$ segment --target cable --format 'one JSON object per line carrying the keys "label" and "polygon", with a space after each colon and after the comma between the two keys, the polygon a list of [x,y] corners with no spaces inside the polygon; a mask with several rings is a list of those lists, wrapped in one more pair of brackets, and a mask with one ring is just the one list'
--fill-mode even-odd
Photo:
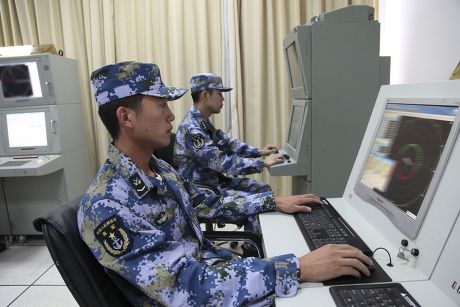
{"label": "cable", "polygon": [[386,249],[382,247],[378,247],[380,248],[376,248],[373,252],[374,255],[376,251],[380,249],[385,250],[387,253],[389,257],[389,264],[388,262],[387,266],[392,267],[393,267],[392,260],[391,261],[391,256],[387,249]]}

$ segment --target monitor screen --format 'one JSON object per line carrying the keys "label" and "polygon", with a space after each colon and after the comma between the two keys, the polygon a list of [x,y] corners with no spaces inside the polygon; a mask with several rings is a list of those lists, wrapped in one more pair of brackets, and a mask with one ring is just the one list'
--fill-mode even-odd
{"label": "monitor screen", "polygon": [[22,62],[24,63],[12,64],[0,64],[0,80],[1,84],[0,88],[5,99],[14,99],[24,97],[33,98],[42,97],[42,93],[37,65],[37,62]]}
{"label": "monitor screen", "polygon": [[41,111],[42,112],[36,112],[14,113],[6,114],[7,134],[9,147],[15,148],[20,147],[30,147],[47,146],[47,130],[45,118],[45,112]]}
{"label": "monitor screen", "polygon": [[456,120],[458,112],[458,105],[418,103],[402,102],[395,100],[387,103],[379,126],[371,147],[356,188],[356,192],[364,199],[370,200],[387,214],[398,227],[411,237],[415,237],[427,211],[441,173],[446,162],[453,143],[458,130],[458,124]]}
{"label": "monitor screen", "polygon": [[298,57],[295,40],[294,42],[287,47],[286,52],[287,59],[289,70],[291,86],[291,88],[303,88],[303,83],[301,73],[300,63]]}
{"label": "monitor screen", "polygon": [[8,108],[0,109],[0,156],[15,156],[28,155],[51,154],[60,153],[60,140],[58,107],[54,105],[48,106],[37,106],[18,108]]}
{"label": "monitor screen", "polygon": [[301,133],[302,125],[302,120],[304,111],[304,107],[299,105],[294,105],[292,109],[291,119],[289,131],[288,135],[288,139],[287,143],[291,146],[296,150],[297,150],[299,142],[299,138]]}

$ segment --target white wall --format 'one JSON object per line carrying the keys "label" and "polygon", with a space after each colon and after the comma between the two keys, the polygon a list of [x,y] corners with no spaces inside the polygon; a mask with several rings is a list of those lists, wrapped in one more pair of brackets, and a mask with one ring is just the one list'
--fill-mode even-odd
{"label": "white wall", "polygon": [[460,0],[379,0],[379,20],[381,24],[381,55],[391,55],[391,84],[427,82],[441,80],[447,80],[460,60]]}

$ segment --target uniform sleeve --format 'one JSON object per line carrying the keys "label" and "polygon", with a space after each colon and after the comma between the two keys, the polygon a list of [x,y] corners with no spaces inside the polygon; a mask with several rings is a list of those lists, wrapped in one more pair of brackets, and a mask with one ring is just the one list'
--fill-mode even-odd
{"label": "uniform sleeve", "polygon": [[205,193],[192,182],[187,180],[182,179],[184,187],[187,192],[191,197],[191,201],[197,215],[202,220],[211,220],[217,222],[224,222],[232,220],[236,217],[243,217],[261,213],[274,211],[276,207],[273,194],[271,191],[242,196],[240,195],[224,196]]}
{"label": "uniform sleeve", "polygon": [[[185,144],[186,150],[192,152],[198,162],[202,165],[221,173],[232,175],[244,175],[258,173],[262,172],[264,168],[264,162],[259,159],[254,159],[241,157],[236,153],[230,150],[226,151],[219,149],[208,135],[198,130],[193,130],[185,133]],[[233,147],[227,144],[229,148]]]}
{"label": "uniform sleeve", "polygon": [[259,149],[255,147],[245,143],[235,138],[231,138],[221,130],[218,129],[214,131],[215,137],[218,141],[221,146],[226,149],[237,154],[237,155],[241,157],[252,158],[262,157]]}
{"label": "uniform sleeve", "polygon": [[[102,265],[115,272],[134,285],[156,302],[168,306],[190,305],[203,306],[222,306],[260,304],[267,305],[271,303],[274,294],[281,296],[291,296],[295,294],[299,286],[297,274],[299,267],[298,259],[292,254],[279,256],[269,259],[227,257],[227,259],[217,256],[204,259],[197,247],[197,242],[186,240],[179,234],[169,233],[128,209],[123,209],[113,202],[99,201],[90,207],[82,217],[81,226],[82,237]],[[206,239],[203,244],[211,244]],[[215,247],[209,246],[210,251]],[[104,234],[106,239],[101,239]],[[117,238],[119,242],[114,244]]]}

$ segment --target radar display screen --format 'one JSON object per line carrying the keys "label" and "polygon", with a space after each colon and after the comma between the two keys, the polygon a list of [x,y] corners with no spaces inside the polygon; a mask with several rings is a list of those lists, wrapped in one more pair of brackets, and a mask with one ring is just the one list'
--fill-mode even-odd
{"label": "radar display screen", "polygon": [[24,64],[19,64],[15,65],[0,66],[0,80],[4,98],[24,97],[28,97],[33,96],[33,89],[28,65]]}

